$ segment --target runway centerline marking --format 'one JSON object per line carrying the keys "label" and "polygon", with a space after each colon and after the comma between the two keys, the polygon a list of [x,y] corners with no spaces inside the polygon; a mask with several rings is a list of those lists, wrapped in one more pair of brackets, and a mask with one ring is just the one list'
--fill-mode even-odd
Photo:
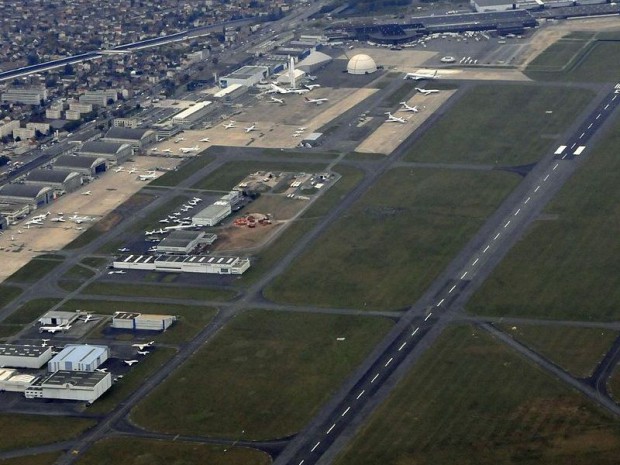
{"label": "runway centerline marking", "polygon": [[302,459],[299,463],[298,465],[301,465],[306,461]]}
{"label": "runway centerline marking", "polygon": [[348,406],[342,414],[341,416],[343,417],[347,414],[350,409],[350,406]]}
{"label": "runway centerline marking", "polygon": [[588,127],[589,130],[593,125],[593,123],[590,123],[590,125]]}
{"label": "runway centerline marking", "polygon": [[380,373],[377,373],[370,382],[371,384],[378,378],[379,374]]}
{"label": "runway centerline marking", "polygon": [[509,219],[504,226],[504,228],[507,228],[509,225],[511,221]]}
{"label": "runway centerline marking", "polygon": [[549,174],[548,174],[543,178],[543,182],[546,182],[549,177]]}
{"label": "runway centerline marking", "polygon": [[580,135],[579,139],[583,138],[583,137],[585,134],[585,132],[584,132]]}
{"label": "runway centerline marking", "polygon": [[608,109],[609,105],[608,103],[604,108],[606,111]]}
{"label": "runway centerline marking", "polygon": [[536,192],[540,189],[540,185],[539,185],[535,188],[534,192]]}
{"label": "runway centerline marking", "polygon": [[437,306],[441,306],[445,300],[446,299],[441,299],[437,305]]}
{"label": "runway centerline marking", "polygon": [[479,258],[477,258],[473,261],[472,266],[475,266],[479,260]]}
{"label": "runway centerline marking", "polygon": [[414,336],[417,332],[419,329],[419,327],[417,328],[413,331],[411,335]]}
{"label": "runway centerline marking", "polygon": [[389,364],[393,361],[393,357],[391,357],[386,363],[384,366],[385,367],[389,366]]}
{"label": "runway centerline marking", "polygon": [[311,450],[311,452],[315,452],[313,451],[319,446],[320,442],[321,441],[317,442]]}
{"label": "runway centerline marking", "polygon": [[400,351],[405,347],[407,343],[406,342],[402,342],[404,343],[399,347],[398,351]]}
{"label": "runway centerline marking", "polygon": [[483,251],[483,253],[486,253],[490,247],[490,245],[487,245]]}
{"label": "runway centerline marking", "polygon": [[336,426],[335,422],[327,431],[326,434],[330,434],[330,433],[334,428]]}
{"label": "runway centerline marking", "polygon": [[517,210],[514,214],[514,216],[516,216],[520,213],[521,209],[520,208],[518,209]]}
{"label": "runway centerline marking", "polygon": [[531,197],[528,197],[524,202],[524,204],[526,204],[530,201]]}
{"label": "runway centerline marking", "polygon": [[557,164],[553,167],[553,170],[556,170],[559,165],[560,164],[555,163]]}
{"label": "runway centerline marking", "polygon": [[601,116],[601,114],[599,113],[596,118],[598,120]]}
{"label": "runway centerline marking", "polygon": [[453,285],[451,289],[450,288],[449,293],[451,293],[455,290],[456,286],[457,285]]}
{"label": "runway centerline marking", "polygon": [[424,321],[427,321],[430,317],[432,314],[432,312],[431,312],[425,317]]}
{"label": "runway centerline marking", "polygon": [[358,395],[358,396],[355,398],[359,400],[359,399],[363,394],[364,396],[365,390],[362,390]]}
{"label": "runway centerline marking", "polygon": [[499,238],[500,234],[501,233],[497,233],[493,240],[497,240]]}

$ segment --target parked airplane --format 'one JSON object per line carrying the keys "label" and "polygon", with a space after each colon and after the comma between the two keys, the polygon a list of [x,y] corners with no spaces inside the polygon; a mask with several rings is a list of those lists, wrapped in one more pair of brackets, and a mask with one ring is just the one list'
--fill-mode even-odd
{"label": "parked airplane", "polygon": [[128,174],[133,174],[137,172],[137,169],[135,168],[131,168],[128,172]]}
{"label": "parked airplane", "polygon": [[32,217],[29,221],[25,223],[26,225],[31,224],[42,224],[42,221],[46,219],[51,213],[49,211],[44,214],[37,215]]}
{"label": "parked airplane", "polygon": [[122,166],[117,168],[114,171],[117,173],[123,172],[124,170],[124,168]]}
{"label": "parked airplane", "polygon": [[25,223],[24,223],[28,230],[30,225],[43,225],[43,224],[42,220],[36,219],[33,218]]}
{"label": "parked airplane", "polygon": [[276,85],[272,83],[273,84],[270,84],[271,88],[271,92],[275,93],[284,94],[303,94],[309,92],[309,90],[307,89],[286,89]]}
{"label": "parked airplane", "polygon": [[203,199],[196,197],[195,197],[190,200],[197,202],[201,202]]}
{"label": "parked airplane", "polygon": [[66,221],[62,215],[61,216],[55,217],[50,219],[51,222],[64,222]]}
{"label": "parked airplane", "polygon": [[167,149],[162,150],[162,153],[172,153],[172,150],[169,148]]}
{"label": "parked airplane", "polygon": [[210,141],[209,137],[204,137],[206,138],[200,139],[200,142],[210,142]]}
{"label": "parked airplane", "polygon": [[170,226],[163,228],[167,231],[175,230],[186,229],[196,227],[191,223],[181,223],[179,224],[174,226]]}
{"label": "parked airplane", "polygon": [[406,123],[406,120],[402,118],[394,116],[389,112],[387,112],[386,115],[388,115],[388,120],[387,118],[386,122],[393,122],[402,123],[402,124]]}
{"label": "parked airplane", "polygon": [[97,372],[104,373],[108,373],[108,369],[106,368],[98,368],[94,370]]}
{"label": "parked airplane", "polygon": [[330,99],[326,98],[322,98],[314,99],[308,98],[306,97],[305,99],[307,103],[313,103],[317,105],[320,105],[328,101]]}
{"label": "parked airplane", "polygon": [[49,343],[50,339],[42,339],[42,342],[41,346],[43,347],[47,347],[48,345],[48,341]]}
{"label": "parked airplane", "polygon": [[257,130],[256,127],[256,123],[253,123],[251,126],[244,128],[246,133],[248,133]]}
{"label": "parked airplane", "polygon": [[177,137],[174,142],[177,143],[182,141],[186,139],[185,138],[180,136],[181,137]]}
{"label": "parked airplane", "polygon": [[141,351],[143,351],[145,348],[154,346],[155,342],[156,341],[151,341],[147,343],[141,343],[143,344],[138,343],[136,344],[132,344],[132,347],[136,347],[137,348]]}
{"label": "parked airplane", "polygon": [[321,86],[320,84],[305,84],[304,87],[311,91],[312,90],[316,88],[322,87]]}
{"label": "parked airplane", "polygon": [[118,251],[121,252],[129,252],[130,250],[130,249],[126,247],[121,247],[123,248],[119,248]]}
{"label": "parked airplane", "polygon": [[40,333],[46,332],[50,333],[55,334],[56,332],[63,331],[63,332],[71,328],[71,325],[68,324],[66,325],[42,326],[38,328]]}
{"label": "parked airplane", "polygon": [[436,69],[434,73],[408,73],[407,72],[403,79],[420,80],[430,80],[437,79],[440,77],[437,75],[437,71]]}
{"label": "parked airplane", "polygon": [[282,99],[271,96],[270,98],[272,103],[277,103],[283,105],[285,104],[285,101]]}
{"label": "parked airplane", "polygon": [[109,270],[108,275],[117,274],[125,274],[126,272],[122,270],[119,270],[115,271],[110,271]]}
{"label": "parked airplane", "polygon": [[92,193],[90,190],[88,191],[82,192],[81,195],[91,195]]}
{"label": "parked airplane", "polygon": [[70,220],[78,224],[89,221],[92,221],[93,219],[92,217],[84,216],[79,216],[76,214],[72,215],[74,216],[69,217]]}
{"label": "parked airplane", "polygon": [[138,178],[141,181],[145,181],[150,179],[154,179],[158,176],[157,175],[154,171],[152,171],[145,175],[139,175]]}
{"label": "parked airplane", "polygon": [[439,90],[435,89],[429,89],[417,88],[416,86],[415,90],[425,95],[429,95],[435,93],[439,93]]}
{"label": "parked airplane", "polygon": [[135,360],[124,360],[124,363],[128,365],[128,366],[132,366],[132,365],[137,363],[140,361],[133,359]]}
{"label": "parked airplane", "polygon": [[149,354],[151,352],[147,351],[137,351],[137,354],[142,355],[144,356]]}
{"label": "parked airplane", "polygon": [[181,147],[179,150],[183,153],[185,153],[196,152],[200,150],[200,147],[197,145],[193,147]]}
{"label": "parked airplane", "polygon": [[93,321],[97,321],[100,319],[98,318],[94,318],[92,314],[89,313],[84,316],[78,318],[85,323],[87,323]]}
{"label": "parked airplane", "polygon": [[415,113],[419,112],[419,110],[416,105],[412,107],[410,106],[405,102],[400,102],[400,105],[402,105],[402,108],[399,109],[399,111],[410,111]]}
{"label": "parked airplane", "polygon": [[234,121],[230,121],[229,123],[223,125],[225,129],[229,129],[234,128],[236,127],[234,123],[235,123]]}

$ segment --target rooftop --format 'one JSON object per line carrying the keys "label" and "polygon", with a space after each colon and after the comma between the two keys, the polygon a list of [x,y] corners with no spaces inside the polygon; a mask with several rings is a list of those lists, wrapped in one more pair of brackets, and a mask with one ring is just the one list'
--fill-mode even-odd
{"label": "rooftop", "polygon": [[90,153],[115,154],[127,148],[128,144],[112,142],[92,141],[88,141],[90,142],[85,142],[78,152],[83,153]]}
{"label": "rooftop", "polygon": [[20,345],[4,344],[0,344],[0,356],[11,356],[32,357],[37,358],[46,352],[51,351],[51,347],[46,347],[30,345]]}
{"label": "rooftop", "polygon": [[48,187],[34,185],[20,184],[6,184],[0,188],[0,196],[4,196],[19,197],[29,198],[33,199],[41,195],[47,191],[52,190]]}
{"label": "rooftop", "polygon": [[64,387],[66,385],[85,387],[94,387],[106,377],[111,376],[110,373],[73,371],[63,370],[62,370],[53,373],[39,382],[40,385]]}
{"label": "rooftop", "polygon": [[69,170],[57,170],[41,169],[37,169],[32,171],[27,175],[26,180],[30,181],[43,182],[60,183],[64,182],[70,178],[79,175],[79,174]]}
{"label": "rooftop", "polygon": [[158,245],[158,247],[186,247],[192,242],[202,237],[204,233],[200,231],[189,231],[177,230],[170,233],[168,237],[164,238]]}
{"label": "rooftop", "polygon": [[84,156],[79,156],[63,155],[56,158],[55,166],[69,167],[82,168],[92,168],[97,165],[106,161],[102,158],[96,158]]}
{"label": "rooftop", "polygon": [[107,352],[108,348],[105,346],[81,345],[66,345],[64,349],[52,358],[49,363],[51,364],[61,362],[84,363],[90,363],[94,361],[102,355]]}
{"label": "rooftop", "polygon": [[108,130],[105,136],[106,139],[120,139],[133,140],[137,141],[142,139],[151,131],[147,129],[130,128],[120,127],[113,127]]}

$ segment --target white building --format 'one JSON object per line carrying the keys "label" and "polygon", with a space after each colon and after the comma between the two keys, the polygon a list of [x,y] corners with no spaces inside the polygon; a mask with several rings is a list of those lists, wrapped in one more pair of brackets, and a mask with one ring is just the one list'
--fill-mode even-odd
{"label": "white building", "polygon": [[39,318],[39,323],[42,325],[67,325],[72,323],[78,319],[80,315],[76,312],[56,311],[49,311]]}
{"label": "white building", "polygon": [[218,201],[213,204],[208,206],[197,214],[192,219],[192,224],[198,226],[216,226],[220,221],[228,216],[232,213],[232,209],[230,203],[223,201]]}
{"label": "white building", "polygon": [[21,374],[13,369],[4,369],[0,368],[0,391],[17,392],[24,392],[38,377],[26,374]]}
{"label": "white building", "polygon": [[40,346],[26,345],[0,344],[0,367],[26,368],[39,369],[49,361],[52,357],[52,349],[50,346],[44,347]]}
{"label": "white building", "polygon": [[199,102],[191,106],[172,117],[172,123],[178,125],[183,128],[188,129],[195,123],[208,114],[212,109],[208,107],[213,103],[210,101],[202,101],[204,102]]}
{"label": "white building", "polygon": [[26,124],[26,128],[41,132],[43,134],[48,134],[50,130],[50,125],[47,123],[40,123],[30,122]]}
{"label": "white building", "polygon": [[21,128],[15,128],[13,131],[13,138],[15,139],[19,138],[21,140],[31,139],[35,137],[36,133],[35,129],[23,128],[19,127]]}
{"label": "white building", "polygon": [[211,274],[232,274],[239,275],[244,273],[250,266],[250,260],[246,258],[226,256],[194,255],[161,255],[156,257],[151,255],[131,255],[120,257],[112,263],[115,269],[134,269],[167,272],[181,272]]}
{"label": "white building", "polygon": [[109,358],[109,350],[107,346],[84,345],[77,345],[67,344],[64,349],[53,357],[48,363],[48,372],[54,372],[62,370],[71,371],[93,372]]}
{"label": "white building", "polygon": [[64,370],[53,373],[48,376],[38,380],[25,390],[25,398],[32,398],[57,399],[83,401],[92,403],[107,391],[112,385],[111,373],[92,372],[64,371]]}
{"label": "white building", "polygon": [[370,56],[363,54],[359,54],[352,57],[349,61],[347,65],[347,71],[349,74],[360,75],[371,74],[377,71],[377,67],[375,62]]}
{"label": "white building", "polygon": [[116,312],[113,316],[112,323],[112,327],[118,329],[142,330],[151,331],[164,331],[170,327],[176,320],[176,317],[171,315],[145,314],[125,312]]}
{"label": "white building", "polygon": [[517,1],[503,0],[470,0],[471,6],[478,12],[491,12],[506,11],[511,10],[516,8]]}
{"label": "white building", "polygon": [[11,120],[9,121],[5,121],[1,123],[0,124],[0,137],[5,137],[12,134],[13,130],[19,128],[21,123],[17,120]]}
{"label": "white building", "polygon": [[268,77],[269,73],[269,68],[265,66],[243,66],[232,73],[219,79],[220,88],[225,88],[232,84],[240,84],[249,87]]}
{"label": "white building", "polygon": [[47,90],[44,88],[13,88],[1,94],[1,102],[19,103],[33,105],[40,105],[43,100],[47,99]]}
{"label": "white building", "polygon": [[79,96],[79,103],[103,106],[107,105],[109,100],[116,102],[118,98],[118,90],[98,90],[96,91],[87,91],[83,94]]}
{"label": "white building", "polygon": [[174,230],[156,246],[157,253],[166,254],[166,253],[175,254],[187,254],[197,247],[200,244],[211,244],[217,239],[217,235],[211,233],[207,234],[204,232],[200,231]]}

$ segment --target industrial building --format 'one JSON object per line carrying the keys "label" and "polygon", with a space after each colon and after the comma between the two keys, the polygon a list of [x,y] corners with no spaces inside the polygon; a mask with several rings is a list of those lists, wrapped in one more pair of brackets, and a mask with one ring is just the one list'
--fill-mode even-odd
{"label": "industrial building", "polygon": [[145,314],[125,312],[117,312],[113,315],[112,322],[112,327],[116,329],[127,329],[135,331],[139,330],[154,331],[165,331],[176,321],[176,317],[171,315]]}
{"label": "industrial building", "polygon": [[[8,224],[13,223],[26,216],[27,216],[31,209],[29,205],[24,203],[0,203],[0,216],[5,219]],[[0,223],[3,223],[1,219]]]}
{"label": "industrial building", "polygon": [[106,106],[109,101],[116,102],[118,98],[118,91],[109,89],[105,90],[87,91],[83,94],[79,96],[79,102],[84,104],[88,104],[102,106]]}
{"label": "industrial building", "polygon": [[27,374],[19,374],[16,370],[12,369],[0,368],[0,391],[17,392],[24,392],[38,377]]}
{"label": "industrial building", "polygon": [[47,97],[47,90],[44,88],[14,88],[2,93],[0,100],[3,102],[18,103],[33,105],[40,105]]}
{"label": "industrial building", "polygon": [[234,257],[227,256],[227,257],[196,255],[162,255],[158,256],[146,255],[131,255],[120,257],[112,263],[115,269],[127,269],[156,271],[167,272],[180,272],[214,274],[243,274],[250,266],[250,261],[248,258]]}
{"label": "industrial building", "polygon": [[25,398],[32,398],[55,399],[84,401],[92,403],[107,391],[112,385],[111,373],[68,371],[58,371],[36,381],[25,390]]}
{"label": "industrial building", "polygon": [[146,129],[133,128],[117,127],[113,127],[108,130],[103,140],[104,142],[113,142],[131,145],[134,149],[139,150],[151,144],[155,143],[157,137],[154,131]]}
{"label": "industrial building", "polygon": [[198,102],[177,114],[172,117],[172,123],[184,129],[189,129],[197,122],[206,116],[213,109],[209,106],[213,103],[210,101],[204,101],[202,102]]}
{"label": "industrial building", "polygon": [[220,90],[213,95],[215,99],[227,101],[231,101],[238,97],[239,97],[248,91],[248,87],[244,86],[240,84],[229,84],[227,87]]}
{"label": "industrial building", "polygon": [[297,64],[296,68],[308,74],[313,73],[322,68],[330,63],[333,59],[332,57],[324,53],[317,51],[313,51],[307,57],[302,60]]}
{"label": "industrial building", "polygon": [[74,345],[68,344],[48,362],[48,372],[54,372],[62,370],[71,371],[93,372],[109,358],[109,350],[107,346],[85,345]]}
{"label": "industrial building", "polygon": [[223,201],[218,201],[208,206],[198,213],[192,218],[192,224],[198,226],[216,226],[220,221],[228,216],[232,213],[232,209],[230,203]]}
{"label": "industrial building", "polygon": [[470,0],[471,6],[478,12],[489,12],[506,11],[511,10],[516,8],[516,1],[504,0]]}
{"label": "industrial building", "polygon": [[25,178],[24,183],[27,185],[46,186],[51,188],[54,193],[54,197],[61,194],[75,191],[77,189],[82,185],[82,176],[78,173],[74,171],[64,170],[37,169],[30,172]]}
{"label": "industrial building", "polygon": [[33,210],[49,203],[53,196],[51,188],[37,185],[17,184],[6,184],[0,188],[0,203],[15,203],[28,204]]}
{"label": "industrial building", "polygon": [[52,357],[52,349],[49,345],[47,347],[27,345],[0,344],[0,367],[26,368],[39,369],[49,361]]}
{"label": "industrial building", "polygon": [[225,88],[232,84],[239,84],[248,87],[254,85],[267,78],[269,74],[269,68],[265,66],[244,66],[236,70],[230,74],[219,79],[219,84],[221,88]]}
{"label": "industrial building", "polygon": [[157,253],[166,254],[187,254],[201,244],[211,244],[217,239],[217,235],[213,234],[207,234],[204,232],[200,231],[174,230],[156,246]]}
{"label": "industrial building", "polygon": [[83,175],[92,176],[105,172],[107,167],[105,158],[95,158],[86,156],[62,155],[57,158],[52,166],[53,170],[65,170],[74,171]]}
{"label": "industrial building", "polygon": [[133,155],[133,149],[131,145],[127,143],[122,143],[102,141],[90,141],[83,144],[78,153],[79,156],[102,158],[112,162],[121,163],[125,161]]}
{"label": "industrial building", "polygon": [[359,54],[352,57],[349,61],[347,65],[347,71],[349,74],[358,75],[363,74],[361,75],[369,74],[373,73],[377,71],[377,67],[375,62],[370,56],[363,54]]}
{"label": "industrial building", "polygon": [[38,322],[42,325],[54,325],[52,326],[68,325],[74,322],[79,318],[80,314],[76,312],[71,312],[51,310],[47,312],[39,318]]}

